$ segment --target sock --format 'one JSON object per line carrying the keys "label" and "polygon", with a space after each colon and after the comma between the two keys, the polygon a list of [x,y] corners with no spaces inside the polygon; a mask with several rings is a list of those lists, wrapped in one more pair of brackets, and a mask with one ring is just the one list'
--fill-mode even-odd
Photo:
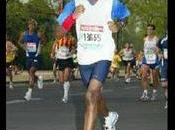
{"label": "sock", "polygon": [[12,85],[13,85],[13,82],[11,80],[9,84]]}
{"label": "sock", "polygon": [[64,86],[63,84],[64,90],[64,97],[68,98],[68,93],[70,86],[70,85],[69,81],[64,82]]}
{"label": "sock", "polygon": [[32,88],[28,88],[28,92],[32,93]]}
{"label": "sock", "polygon": [[127,79],[127,75],[125,75],[125,81]]}
{"label": "sock", "polygon": [[158,91],[155,89],[153,89],[153,93],[156,93]]}

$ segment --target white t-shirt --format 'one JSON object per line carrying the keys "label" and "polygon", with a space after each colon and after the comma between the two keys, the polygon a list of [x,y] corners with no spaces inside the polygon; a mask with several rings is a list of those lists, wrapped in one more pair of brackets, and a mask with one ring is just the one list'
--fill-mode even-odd
{"label": "white t-shirt", "polygon": [[101,60],[107,60],[112,61],[112,58],[114,53],[115,45],[114,41],[112,37],[112,33],[109,29],[108,24],[107,26],[108,21],[112,21],[111,16],[112,6],[113,0],[99,0],[95,5],[91,5],[88,1],[89,0],[75,0],[75,4],[76,6],[80,5],[80,4],[84,6],[85,10],[83,14],[76,20],[76,29],[78,41],[77,54],[78,61],[80,65],[86,65],[94,63]]}
{"label": "white t-shirt", "polygon": [[130,60],[134,59],[133,50],[131,49],[124,48],[123,50],[123,54],[122,59],[125,61],[132,61]]}
{"label": "white t-shirt", "polygon": [[145,38],[144,47],[144,55],[146,59],[146,63],[149,64],[155,64],[156,63],[157,55],[155,53],[156,48],[157,50],[157,45],[158,39],[155,35],[155,37],[151,39],[148,39],[148,37]]}
{"label": "white t-shirt", "polygon": [[69,48],[65,46],[61,46],[61,47],[56,49],[56,56],[55,54],[56,59],[67,59],[72,57],[72,55]]}

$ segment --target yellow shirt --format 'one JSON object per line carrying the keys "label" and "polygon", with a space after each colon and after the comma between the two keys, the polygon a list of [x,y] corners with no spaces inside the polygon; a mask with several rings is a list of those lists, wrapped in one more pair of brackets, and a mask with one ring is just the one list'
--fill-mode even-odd
{"label": "yellow shirt", "polygon": [[114,54],[113,59],[111,65],[111,67],[118,68],[119,66],[120,61],[121,63],[121,58],[118,54]]}
{"label": "yellow shirt", "polygon": [[12,62],[15,58],[15,53],[14,52],[10,52],[6,54],[6,63],[8,63]]}
{"label": "yellow shirt", "polygon": [[8,63],[12,62],[15,58],[17,48],[16,47],[12,42],[7,40],[6,43],[6,63]]}

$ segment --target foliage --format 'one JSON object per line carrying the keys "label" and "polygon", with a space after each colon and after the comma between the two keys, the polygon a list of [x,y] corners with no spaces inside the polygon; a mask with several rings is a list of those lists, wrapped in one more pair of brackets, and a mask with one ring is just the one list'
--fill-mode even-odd
{"label": "foliage", "polygon": [[[58,10],[57,0],[30,0],[26,3],[22,3],[21,0],[8,0],[6,7],[6,32],[13,42],[16,44],[20,33],[26,29],[26,24],[29,19],[33,18],[37,20],[39,26],[39,30],[45,38],[45,40],[42,52],[43,62],[43,69],[51,69],[51,63],[49,56],[51,44],[54,39],[54,35],[53,34],[56,23],[56,14]],[[131,15],[128,19],[127,24],[118,34],[114,36],[116,42],[119,48],[120,49],[125,42],[132,42],[134,45],[136,50],[143,49],[143,38],[146,32],[146,26],[148,23],[152,23],[156,25],[156,34],[160,37],[163,35],[167,26],[167,0],[123,0],[130,10]],[[19,53],[20,57],[19,62],[24,65],[24,52],[20,49]],[[76,37],[75,26],[72,30],[73,35]],[[63,0],[64,5],[70,0]]]}
{"label": "foliage", "polygon": [[[166,29],[167,29],[167,0],[125,0],[125,1],[123,0],[127,5],[131,12],[131,15],[128,20],[127,25],[122,31],[122,37],[120,37],[119,42],[120,45],[127,41],[131,41],[134,45],[137,50],[142,49],[143,47],[143,37],[145,36],[146,32],[146,27],[148,23],[153,23],[156,27],[156,34],[159,38],[160,37],[164,34]],[[121,32],[118,34],[121,36]]]}
{"label": "foliage", "polygon": [[50,69],[51,71],[52,67],[52,59],[50,58],[50,54],[53,42],[54,41],[51,41],[49,42],[45,45],[42,47],[41,60],[41,66],[40,67],[42,68],[39,68],[43,70]]}

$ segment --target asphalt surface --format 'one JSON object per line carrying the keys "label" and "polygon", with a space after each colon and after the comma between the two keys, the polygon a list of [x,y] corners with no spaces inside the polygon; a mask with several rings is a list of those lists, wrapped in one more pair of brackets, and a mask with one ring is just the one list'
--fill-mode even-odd
{"label": "asphalt surface", "polygon": [[[27,90],[27,83],[16,83],[13,90],[9,89],[8,84],[6,84],[6,130],[83,130],[84,101],[84,94],[86,89],[82,84],[81,80],[76,80],[71,82],[71,87],[69,93],[69,100],[67,104],[62,103],[61,99],[63,95],[63,91],[62,87],[58,84],[54,84],[51,82],[45,82],[44,87],[42,90],[37,89],[37,86],[33,91],[32,100],[28,102],[23,99],[24,95]],[[142,102],[137,100],[141,94],[141,91],[139,81],[135,79],[132,80],[130,84],[125,84],[123,78],[118,81],[108,79],[105,83],[104,87],[103,94],[106,99],[109,110],[118,112],[119,116],[119,119],[117,123],[117,130],[167,130],[167,110],[164,109],[165,102],[163,94],[163,89],[159,86],[158,93],[158,97],[157,101]],[[100,130],[101,128],[102,121],[100,118],[97,122],[96,130]],[[151,89],[148,94],[151,95]]]}

